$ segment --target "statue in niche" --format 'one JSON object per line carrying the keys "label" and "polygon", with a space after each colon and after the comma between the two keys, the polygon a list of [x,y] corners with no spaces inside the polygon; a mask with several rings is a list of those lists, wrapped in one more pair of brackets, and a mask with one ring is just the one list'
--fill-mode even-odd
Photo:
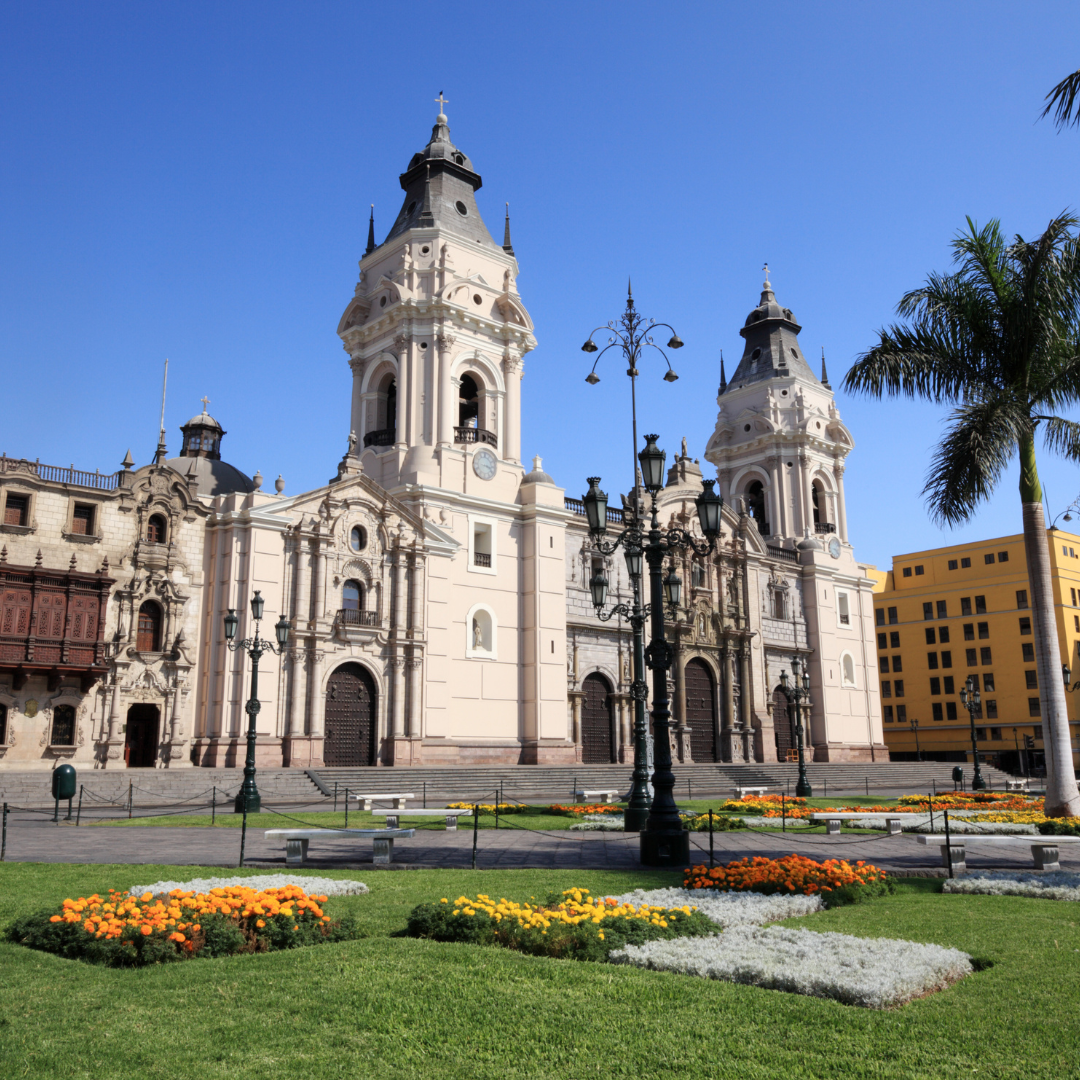
{"label": "statue in niche", "polygon": [[707,616],[702,612],[699,616],[698,628],[699,638],[703,640],[707,638]]}
{"label": "statue in niche", "polygon": [[483,634],[481,626],[478,619],[474,617],[472,626],[473,644],[473,649],[483,649]]}

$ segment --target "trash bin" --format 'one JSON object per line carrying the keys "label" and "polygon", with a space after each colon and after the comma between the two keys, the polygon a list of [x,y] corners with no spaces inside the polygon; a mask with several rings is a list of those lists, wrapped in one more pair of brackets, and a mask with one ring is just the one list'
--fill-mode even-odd
{"label": "trash bin", "polygon": [[959,766],[955,766],[952,771],[952,779],[955,785],[956,784],[962,785],[964,780],[964,774],[963,769]]}
{"label": "trash bin", "polygon": [[52,787],[52,795],[55,800],[73,799],[76,793],[77,776],[75,768],[69,764],[61,764],[51,773]]}

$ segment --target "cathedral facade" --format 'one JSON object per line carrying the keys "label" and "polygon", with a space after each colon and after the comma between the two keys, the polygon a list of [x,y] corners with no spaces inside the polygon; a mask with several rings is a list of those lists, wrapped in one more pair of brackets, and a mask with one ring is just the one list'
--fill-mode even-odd
{"label": "cathedral facade", "polygon": [[[482,179],[451,137],[440,112],[428,143],[401,174],[402,209],[381,244],[371,228],[357,283],[337,326],[352,378],[347,450],[325,486],[298,495],[270,492],[221,459],[223,428],[205,410],[184,425],[181,455],[136,469],[129,454],[115,475],[58,470],[21,459],[0,458],[0,767],[50,767],[62,759],[100,768],[235,765],[243,761],[250,661],[224,641],[223,616],[235,609],[241,638],[253,635],[249,603],[255,590],[265,599],[264,635],[282,614],[292,625],[286,652],[261,660],[257,760],[264,766],[404,766],[426,764],[615,762],[633,759],[629,626],[599,619],[589,599],[588,578],[603,564],[615,600],[630,596],[622,560],[599,556],[589,539],[582,505],[545,473],[537,457],[527,471],[521,459],[521,394],[526,355],[535,347],[534,326],[517,288],[518,266],[506,220],[501,245],[487,232],[476,198]],[[673,750],[682,761],[775,761],[793,753],[795,719],[779,679],[798,655],[812,676],[807,742],[815,760],[884,760],[869,579],[847,540],[843,463],[853,444],[825,379],[816,378],[799,351],[798,326],[767,285],[743,328],[744,355],[730,384],[721,377],[718,421],[702,456],[716,469],[725,503],[723,533],[715,556],[683,558],[684,602],[668,626],[675,645]],[[683,442],[658,501],[662,521],[691,529],[703,471]]]}

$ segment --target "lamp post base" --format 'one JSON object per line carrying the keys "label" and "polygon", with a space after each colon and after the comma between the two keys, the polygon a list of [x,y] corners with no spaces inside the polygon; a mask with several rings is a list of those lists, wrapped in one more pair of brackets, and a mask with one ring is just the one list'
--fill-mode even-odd
{"label": "lamp post base", "polygon": [[796,797],[803,798],[813,797],[813,792],[812,787],[809,782],[800,778],[796,785],[795,793]]}
{"label": "lamp post base", "polygon": [[677,831],[658,831],[652,832],[644,831],[640,832],[640,858],[643,866],[681,868],[690,865],[690,837],[687,831],[681,829]]}
{"label": "lamp post base", "polygon": [[627,807],[624,813],[624,832],[642,832],[646,825],[649,814],[649,809],[647,805],[644,807]]}
{"label": "lamp post base", "polygon": [[245,798],[247,803],[247,813],[254,814],[261,812],[261,798],[257,792],[246,797],[243,787],[234,799],[234,812],[238,814],[243,814],[245,809]]}

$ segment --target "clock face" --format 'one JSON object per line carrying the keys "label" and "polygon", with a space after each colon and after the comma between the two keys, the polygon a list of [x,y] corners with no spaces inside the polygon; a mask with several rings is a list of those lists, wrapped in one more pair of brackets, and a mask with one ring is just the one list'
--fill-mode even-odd
{"label": "clock face", "polygon": [[841,554],[841,543],[837,537],[833,537],[829,543],[828,549],[830,554],[834,559],[838,559]]}
{"label": "clock face", "polygon": [[497,463],[496,459],[492,453],[485,449],[477,451],[474,455],[472,461],[474,473],[483,480],[490,480],[496,475],[497,467]]}

